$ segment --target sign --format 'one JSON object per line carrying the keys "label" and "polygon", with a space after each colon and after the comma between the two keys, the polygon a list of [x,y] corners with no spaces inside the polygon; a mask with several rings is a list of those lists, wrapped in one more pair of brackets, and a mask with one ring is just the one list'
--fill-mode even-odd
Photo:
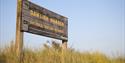
{"label": "sign", "polygon": [[67,35],[68,31],[67,33],[68,29],[67,31],[68,23],[68,19],[65,17],[51,11],[46,9],[47,8],[44,8],[33,3],[29,1],[25,0],[21,3],[23,3],[22,6],[22,22],[21,31],[25,32],[29,32],[30,33],[44,36],[53,38],[63,40],[69,40],[67,39],[68,37],[68,33]]}

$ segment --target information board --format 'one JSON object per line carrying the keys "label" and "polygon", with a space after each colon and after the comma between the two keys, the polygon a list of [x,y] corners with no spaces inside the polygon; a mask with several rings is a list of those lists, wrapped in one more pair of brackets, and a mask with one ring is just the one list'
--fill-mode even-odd
{"label": "information board", "polygon": [[67,33],[68,29],[67,30],[68,26],[68,19],[65,17],[49,10],[33,3],[29,1],[25,0],[21,3],[23,3],[22,6],[22,22],[21,31],[25,32],[29,32],[30,33],[44,36],[53,38],[63,40],[68,40],[68,31]]}

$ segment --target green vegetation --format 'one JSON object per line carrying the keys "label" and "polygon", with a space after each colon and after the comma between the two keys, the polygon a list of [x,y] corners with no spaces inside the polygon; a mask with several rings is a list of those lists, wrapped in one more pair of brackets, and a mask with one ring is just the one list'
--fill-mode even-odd
{"label": "green vegetation", "polygon": [[[69,48],[66,50],[61,50],[61,48],[59,44],[55,42],[52,42],[51,46],[49,46],[46,44],[44,44],[44,48],[37,50],[33,50],[26,48],[24,50],[23,59],[23,63],[125,63],[125,57],[121,57],[113,58],[107,56],[101,53],[97,52],[79,52],[74,50],[70,48]],[[19,63],[19,62],[15,54],[15,51],[13,45],[10,46],[5,48],[6,49],[1,49],[0,52],[0,63]]]}

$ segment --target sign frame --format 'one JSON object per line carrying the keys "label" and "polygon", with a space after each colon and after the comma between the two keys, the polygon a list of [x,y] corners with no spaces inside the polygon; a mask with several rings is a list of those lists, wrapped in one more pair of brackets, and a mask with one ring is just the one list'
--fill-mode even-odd
{"label": "sign frame", "polygon": [[35,4],[29,1],[26,1],[24,0],[22,6],[22,26],[21,31],[30,33],[44,36],[57,39],[63,40],[67,40],[68,38],[68,18],[65,17],[49,10],[45,8]]}

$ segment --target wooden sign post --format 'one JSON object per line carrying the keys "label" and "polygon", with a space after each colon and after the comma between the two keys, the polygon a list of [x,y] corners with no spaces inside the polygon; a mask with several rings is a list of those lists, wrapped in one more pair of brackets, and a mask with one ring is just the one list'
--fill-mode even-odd
{"label": "wooden sign post", "polygon": [[21,28],[22,18],[22,4],[23,0],[17,0],[17,12],[16,25],[16,41],[15,39],[16,45],[15,43],[16,53],[17,57],[20,63],[22,63],[23,57],[23,32],[21,32]]}
{"label": "wooden sign post", "polygon": [[67,40],[62,40],[62,48],[63,50],[67,49]]}
{"label": "wooden sign post", "polygon": [[63,50],[67,48],[68,34],[68,18],[58,14],[47,9],[31,2],[27,0],[17,0],[17,14],[16,29],[16,41],[15,39],[16,45],[15,43],[16,53],[20,63],[22,63],[23,59],[23,32],[26,32],[38,35],[43,36],[49,37],[57,39],[62,40],[62,48]]}

